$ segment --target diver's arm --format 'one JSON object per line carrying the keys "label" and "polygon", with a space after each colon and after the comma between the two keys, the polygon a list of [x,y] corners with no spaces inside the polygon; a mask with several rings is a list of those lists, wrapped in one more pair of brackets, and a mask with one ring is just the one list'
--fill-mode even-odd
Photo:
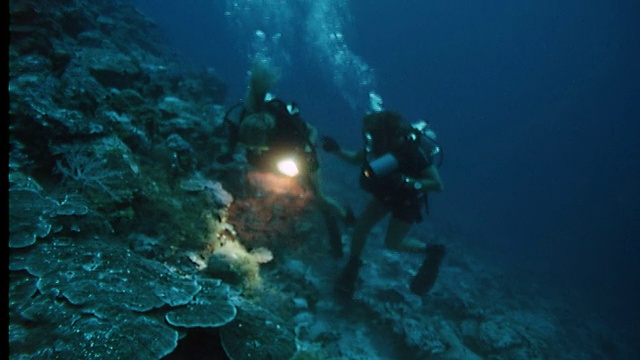
{"label": "diver's arm", "polygon": [[307,127],[309,136],[308,134],[309,141],[311,144],[315,144],[317,140],[318,136],[318,132],[316,128],[310,124],[309,123],[305,123]]}
{"label": "diver's arm", "polygon": [[328,136],[322,136],[322,146],[325,151],[336,156],[342,160],[351,164],[358,165],[362,163],[365,158],[364,151],[353,151],[343,150],[340,146],[338,142],[333,138]]}
{"label": "diver's arm", "polygon": [[352,151],[339,149],[339,150],[331,153],[335,155],[339,158],[344,161],[354,165],[360,165],[364,160],[364,151],[360,150],[361,151]]}
{"label": "diver's arm", "polygon": [[418,182],[422,185],[422,191],[427,192],[439,192],[443,190],[443,184],[438,171],[437,167],[435,165],[431,165],[425,169],[420,179],[414,180]]}

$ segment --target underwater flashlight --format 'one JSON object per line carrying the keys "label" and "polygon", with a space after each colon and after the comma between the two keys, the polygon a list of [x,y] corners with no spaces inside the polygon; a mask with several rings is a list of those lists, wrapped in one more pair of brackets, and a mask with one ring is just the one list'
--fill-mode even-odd
{"label": "underwater flashlight", "polygon": [[290,158],[279,161],[277,164],[277,167],[280,172],[281,173],[286,176],[293,177],[297,176],[299,174],[299,170],[297,165],[295,161]]}

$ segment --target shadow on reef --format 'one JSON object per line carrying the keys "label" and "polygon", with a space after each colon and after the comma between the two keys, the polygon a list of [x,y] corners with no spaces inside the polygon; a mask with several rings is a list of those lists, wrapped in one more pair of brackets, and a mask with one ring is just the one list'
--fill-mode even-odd
{"label": "shadow on reef", "polygon": [[215,329],[192,329],[187,332],[185,337],[178,342],[178,345],[172,353],[162,358],[164,360],[227,360],[229,359],[221,343],[219,331]]}

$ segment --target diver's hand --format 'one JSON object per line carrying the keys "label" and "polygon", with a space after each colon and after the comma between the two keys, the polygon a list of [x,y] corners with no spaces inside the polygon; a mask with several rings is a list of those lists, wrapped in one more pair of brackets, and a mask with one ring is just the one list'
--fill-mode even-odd
{"label": "diver's hand", "polygon": [[323,150],[330,153],[334,153],[340,151],[340,146],[337,141],[333,138],[328,136],[322,136],[321,141]]}

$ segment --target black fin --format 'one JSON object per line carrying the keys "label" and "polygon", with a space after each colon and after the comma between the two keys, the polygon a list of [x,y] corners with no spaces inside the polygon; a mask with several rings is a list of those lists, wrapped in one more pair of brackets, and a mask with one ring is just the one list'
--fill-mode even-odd
{"label": "black fin", "polygon": [[356,283],[358,279],[360,269],[362,265],[362,261],[358,258],[354,257],[350,257],[349,261],[343,270],[339,278],[335,288],[336,294],[341,298],[351,299],[355,291]]}
{"label": "black fin", "polygon": [[427,247],[426,252],[426,257],[422,265],[413,279],[410,285],[410,288],[413,293],[420,296],[429,292],[434,285],[438,276],[441,263],[445,253],[445,245],[432,245]]}

